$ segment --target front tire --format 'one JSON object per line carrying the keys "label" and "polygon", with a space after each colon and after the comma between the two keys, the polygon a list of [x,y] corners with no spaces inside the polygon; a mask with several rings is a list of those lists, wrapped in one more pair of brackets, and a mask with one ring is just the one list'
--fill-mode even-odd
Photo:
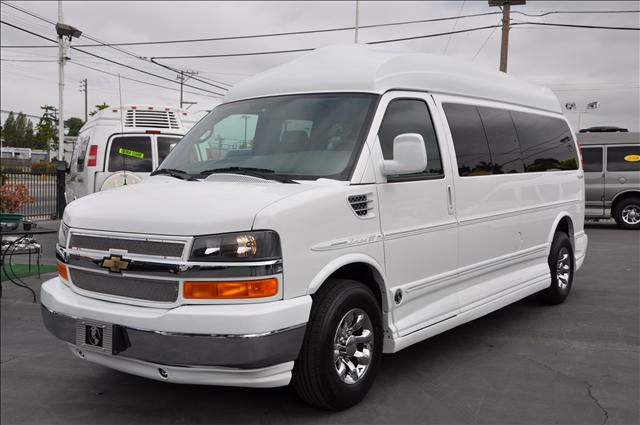
{"label": "front tire", "polygon": [[630,197],[620,201],[615,207],[613,213],[613,217],[620,228],[629,229],[640,229],[640,198],[634,197]]}
{"label": "front tire", "polygon": [[568,296],[572,286],[575,264],[573,250],[570,240],[567,234],[563,232],[556,232],[551,247],[548,261],[551,277],[551,283],[550,287],[540,292],[540,299],[547,304],[559,304],[564,302]]}
{"label": "front tire", "polygon": [[381,313],[379,304],[370,289],[360,282],[344,279],[331,279],[324,284],[314,296],[310,320],[308,324],[301,352],[294,366],[292,384],[300,398],[311,405],[330,410],[342,410],[357,404],[365,397],[374,381],[381,359],[383,336]]}

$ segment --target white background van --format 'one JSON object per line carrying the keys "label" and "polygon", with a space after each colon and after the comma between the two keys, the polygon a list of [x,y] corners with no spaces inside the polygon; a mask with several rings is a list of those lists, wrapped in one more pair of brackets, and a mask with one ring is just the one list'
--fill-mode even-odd
{"label": "white background van", "polygon": [[158,105],[125,105],[106,108],[90,118],[81,129],[74,147],[70,163],[70,171],[67,181],[67,202],[92,193],[127,184],[134,184],[139,182],[159,165],[168,153],[172,145],[176,144],[201,116],[173,107]]}
{"label": "white background van", "polygon": [[344,409],[361,401],[373,383],[384,352],[390,354],[535,293],[548,304],[561,304],[570,293],[574,274],[586,256],[584,177],[576,141],[553,92],[453,58],[348,45],[322,48],[232,87],[223,103],[200,121],[169,154],[161,167],[141,183],[91,195],[66,206],[58,247],[60,277],[43,283],[41,296],[43,320],[49,331],[66,342],[77,357],[129,373],[168,382],[259,387],[292,385],[303,400],[325,409]]}

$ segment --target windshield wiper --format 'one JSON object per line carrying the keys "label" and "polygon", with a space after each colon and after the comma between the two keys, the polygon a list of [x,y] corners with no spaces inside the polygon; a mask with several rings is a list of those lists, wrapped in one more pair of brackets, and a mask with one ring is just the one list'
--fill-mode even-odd
{"label": "windshield wiper", "polygon": [[284,183],[296,183],[295,181],[281,176],[275,173],[275,171],[271,169],[252,167],[241,167],[235,166],[233,167],[225,167],[206,170],[199,172],[198,174],[205,176],[218,173],[228,173],[245,175],[278,181]]}
{"label": "windshield wiper", "polygon": [[165,168],[163,169],[158,169],[151,173],[150,176],[161,175],[167,175],[184,180],[192,181],[196,181],[198,180],[188,173],[182,170],[169,168]]}

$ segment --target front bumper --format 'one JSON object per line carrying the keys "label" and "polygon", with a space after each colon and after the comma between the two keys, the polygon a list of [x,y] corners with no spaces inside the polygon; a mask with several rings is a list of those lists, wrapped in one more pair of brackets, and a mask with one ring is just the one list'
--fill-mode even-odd
{"label": "front bumper", "polygon": [[[158,379],[168,379],[158,375],[158,368],[177,368],[168,380],[180,382],[233,385],[234,380],[225,378],[217,382],[216,378],[239,372],[243,377],[238,385],[247,385],[249,373],[278,365],[273,383],[283,386],[283,365],[291,363],[288,375],[301,347],[311,305],[311,297],[244,305],[187,305],[169,309],[150,308],[113,303],[78,295],[56,277],[44,283],[41,290],[42,313],[44,324],[53,335],[73,345],[78,355],[88,360],[131,373]],[[110,353],[95,353],[77,346],[77,323],[84,320],[96,321],[113,326],[113,347]],[[259,386],[267,386],[264,374],[271,376],[269,371],[258,373]],[[204,375],[197,379],[199,369]]]}

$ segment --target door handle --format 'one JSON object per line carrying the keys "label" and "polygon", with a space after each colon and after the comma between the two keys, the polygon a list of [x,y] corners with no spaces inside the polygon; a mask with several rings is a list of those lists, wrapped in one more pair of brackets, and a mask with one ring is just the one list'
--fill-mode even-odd
{"label": "door handle", "polygon": [[447,188],[447,193],[448,211],[451,216],[454,212],[454,209],[452,193],[452,189],[450,185],[448,185]]}

